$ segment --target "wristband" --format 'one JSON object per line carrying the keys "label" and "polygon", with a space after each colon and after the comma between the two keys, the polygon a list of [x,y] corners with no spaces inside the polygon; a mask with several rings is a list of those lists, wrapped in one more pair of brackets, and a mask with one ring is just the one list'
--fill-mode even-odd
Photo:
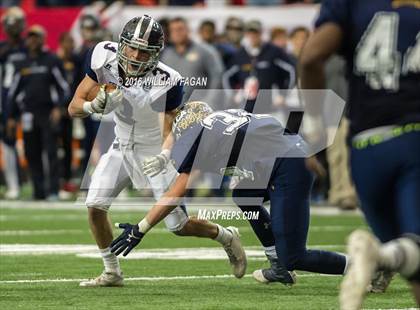
{"label": "wristband", "polygon": [[144,234],[146,234],[152,227],[148,222],[146,218],[143,219],[138,223],[139,231]]}
{"label": "wristband", "polygon": [[94,113],[93,108],[92,110],[92,105],[90,101],[87,101],[83,103],[83,111],[88,114],[90,115]]}
{"label": "wristband", "polygon": [[160,154],[166,157],[167,161],[169,161],[171,152],[171,150],[167,149],[163,149]]}

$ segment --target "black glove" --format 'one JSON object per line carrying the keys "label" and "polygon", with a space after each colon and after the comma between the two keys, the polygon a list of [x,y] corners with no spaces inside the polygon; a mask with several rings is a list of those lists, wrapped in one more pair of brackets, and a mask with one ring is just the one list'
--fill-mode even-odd
{"label": "black glove", "polygon": [[121,224],[116,224],[116,226],[124,230],[121,235],[114,240],[113,241],[110,246],[111,248],[111,252],[118,256],[124,250],[123,256],[126,256],[133,248],[139,244],[144,235],[144,234],[139,231],[138,225],[132,225],[128,223],[123,223]]}

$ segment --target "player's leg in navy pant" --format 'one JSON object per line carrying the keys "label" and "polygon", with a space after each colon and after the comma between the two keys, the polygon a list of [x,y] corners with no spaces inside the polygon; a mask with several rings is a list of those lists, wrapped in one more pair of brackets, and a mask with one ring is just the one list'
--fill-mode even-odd
{"label": "player's leg in navy pant", "polygon": [[405,233],[420,234],[420,194],[420,142],[420,132],[412,132],[374,146],[370,146],[360,150],[352,149],[351,159],[352,163],[352,174],[361,203],[362,209],[370,226],[375,234],[383,243],[399,237]]}
{"label": "player's leg in navy pant", "polygon": [[[374,233],[382,242],[381,249],[387,249],[382,251],[381,262],[383,268],[406,273],[405,277],[412,282],[416,297],[420,301],[420,269],[412,270],[406,267],[412,266],[413,257],[419,256],[420,250],[420,204],[420,131],[403,134],[390,140],[378,144],[374,146],[368,146],[362,149],[352,149],[351,161],[353,178],[361,201],[361,206],[367,220]],[[417,251],[412,247],[413,241],[419,245]]]}
{"label": "player's leg in navy pant", "polygon": [[275,240],[275,244],[278,258],[282,261],[288,270],[301,270],[329,274],[343,274],[346,264],[346,257],[337,253],[327,251],[315,250],[307,250],[306,245],[310,216],[309,211],[310,195],[313,179],[311,173],[307,170],[303,158],[287,158],[282,161],[273,176],[268,190],[271,203],[270,209],[272,228]]}
{"label": "player's leg in navy pant", "polygon": [[407,133],[401,137],[400,146],[395,150],[399,150],[397,154],[401,160],[398,179],[396,185],[396,192],[397,212],[398,224],[401,234],[410,233],[420,236],[420,132],[414,132],[412,133]]}
{"label": "player's leg in navy pant", "polygon": [[266,189],[256,189],[254,190],[245,188],[249,186],[241,182],[238,189],[233,190],[232,197],[235,202],[241,210],[243,212],[259,212],[259,215],[257,219],[250,219],[248,220],[253,230],[260,242],[264,247],[269,247],[274,246],[274,237],[271,228],[271,220],[270,215],[266,208],[262,206],[263,201],[266,201],[268,198]]}

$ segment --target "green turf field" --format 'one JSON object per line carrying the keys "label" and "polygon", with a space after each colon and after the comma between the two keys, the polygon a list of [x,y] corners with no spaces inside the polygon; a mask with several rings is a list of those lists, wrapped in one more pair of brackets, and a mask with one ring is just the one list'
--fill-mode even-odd
{"label": "green turf field", "polygon": [[[103,270],[100,258],[88,256],[95,253],[93,241],[89,233],[85,209],[78,207],[73,210],[47,209],[25,209],[25,202],[20,210],[7,208],[7,203],[2,201],[0,209],[0,309],[280,309],[338,309],[338,287],[342,277],[299,273],[298,283],[291,289],[279,284],[264,285],[256,282],[249,276],[253,270],[267,265],[263,258],[256,239],[246,221],[219,221],[224,225],[233,225],[240,228],[243,244],[250,253],[247,276],[240,280],[230,277],[230,264],[224,259],[196,259],[202,254],[220,253],[218,244],[210,240],[174,236],[166,231],[162,225],[147,235],[134,254],[150,253],[151,257],[143,259],[122,259],[121,263],[126,279],[126,286],[122,288],[82,288],[77,285],[80,280],[96,276]],[[356,215],[338,216],[312,216],[308,245],[321,248],[344,251],[345,238],[352,229],[364,226],[362,218]],[[402,308],[416,307],[407,286],[403,280],[396,278],[386,294],[369,296],[363,307],[371,309]],[[137,221],[145,212],[119,211],[115,209],[110,212],[114,222]],[[155,251],[168,256],[164,259],[153,259]],[[11,249],[26,249],[24,253],[12,254]],[[180,260],[182,253],[186,253],[187,259]],[[37,254],[32,253],[38,249],[43,250]]]}

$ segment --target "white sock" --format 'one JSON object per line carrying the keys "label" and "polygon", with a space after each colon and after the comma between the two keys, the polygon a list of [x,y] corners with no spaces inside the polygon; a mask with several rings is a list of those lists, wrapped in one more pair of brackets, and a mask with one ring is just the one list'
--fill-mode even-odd
{"label": "white sock", "polygon": [[269,247],[264,247],[264,249],[266,256],[271,257],[269,258],[277,259],[278,257],[277,255],[275,246],[274,245]]}
{"label": "white sock", "polygon": [[347,271],[351,263],[350,261],[350,257],[348,255],[342,254],[345,256],[346,260],[344,269],[343,274],[343,275],[347,274]]}
{"label": "white sock", "polygon": [[118,258],[115,254],[111,252],[109,247],[105,249],[99,249],[100,253],[102,257],[105,270],[105,272],[109,272],[114,273],[121,274],[121,271],[119,263]]}
{"label": "white sock", "polygon": [[14,153],[14,148],[9,145],[5,144],[7,143],[2,143],[3,154],[3,158],[5,163],[4,171],[5,169],[5,180],[7,185],[7,189],[12,191],[16,191],[19,192],[18,171],[16,156],[15,151]]}
{"label": "white sock", "polygon": [[405,277],[409,277],[413,275],[420,267],[420,250],[417,244],[412,240],[408,238],[399,238],[386,243],[381,247],[380,252],[380,266],[393,271],[398,271],[401,275]]}
{"label": "white sock", "polygon": [[229,244],[231,241],[233,237],[232,233],[224,227],[218,224],[215,225],[218,227],[218,233],[215,239],[213,239],[217,241],[223,245]]}

